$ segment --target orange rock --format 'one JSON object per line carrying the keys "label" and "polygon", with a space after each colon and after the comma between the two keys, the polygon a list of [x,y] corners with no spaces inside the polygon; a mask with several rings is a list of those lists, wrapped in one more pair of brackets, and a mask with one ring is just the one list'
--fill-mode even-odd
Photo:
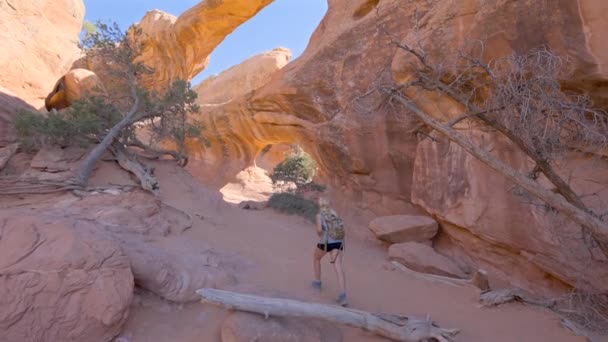
{"label": "orange rock", "polygon": [[[298,143],[319,163],[319,180],[329,185],[338,210],[353,225],[365,229],[360,223],[382,215],[419,213],[412,201],[443,221],[464,229],[485,246],[468,255],[472,263],[486,262],[512,283],[542,293],[541,287],[561,291],[577,286],[594,291],[608,291],[606,268],[597,252],[590,253],[581,238],[580,230],[563,217],[555,216],[513,194],[511,184],[454,146],[435,144],[427,138],[420,146],[415,134],[408,133],[418,124],[402,108],[384,103],[385,98],[373,89],[383,84],[402,82],[412,76],[411,59],[391,44],[391,39],[410,42],[419,36],[431,60],[438,61],[456,52],[473,39],[486,39],[485,59],[490,60],[516,52],[524,52],[544,44],[557,53],[569,57],[576,75],[563,83],[565,87],[589,94],[599,106],[608,107],[606,87],[608,55],[599,43],[608,31],[606,21],[600,19],[608,4],[600,0],[578,0],[565,5],[559,2],[467,1],[357,1],[337,0],[329,3],[328,12],[311,38],[309,46],[300,57],[274,74],[268,84],[227,104],[206,109],[203,118],[211,146],[190,145],[195,161],[188,165],[195,175],[206,182],[220,187],[253,162],[267,144]],[[528,160],[496,134],[469,132],[485,148],[491,148],[514,167],[529,171]],[[418,104],[433,115],[445,120],[463,112],[452,100],[433,93],[421,92],[417,98]],[[584,192],[590,183],[605,184],[607,163],[596,160],[595,172],[586,172],[587,181],[577,181],[576,190]],[[571,157],[577,162],[564,161],[570,168],[563,170],[565,176],[574,170],[587,170],[591,164],[579,155]],[[465,251],[473,244],[472,240],[459,239],[455,242]],[[514,266],[527,259],[525,271],[515,271]],[[608,191],[602,191],[596,199],[608,202]],[[589,199],[591,206],[600,211],[599,204]],[[418,32],[414,31],[416,17],[420,23]],[[537,281],[544,277],[552,282]]]}
{"label": "orange rock", "polygon": [[0,33],[0,44],[4,52],[0,55],[0,85],[12,92],[25,101],[37,108],[42,107],[44,98],[52,89],[57,79],[68,71],[73,63],[80,55],[80,49],[78,45],[78,35],[81,29],[84,15],[84,5],[82,0],[63,0],[55,1],[45,0],[39,1],[21,0],[19,1],[3,1],[0,5]]}
{"label": "orange rock", "polygon": [[436,221],[429,217],[424,216],[406,215],[393,215],[391,216],[378,217],[370,222],[369,227],[378,239],[391,243],[416,242],[423,242],[431,239],[438,233],[438,225]]}
{"label": "orange rock", "polygon": [[47,110],[56,109],[62,109],[67,107],[76,100],[86,96],[102,95],[106,93],[105,87],[98,76],[92,71],[84,69],[73,69],[67,73],[64,77],[60,78],[57,82],[52,92],[47,95],[45,102],[45,106]]}
{"label": "orange rock", "polygon": [[6,341],[111,341],[120,331],[127,318],[133,292],[134,283],[129,261],[118,243],[106,238],[87,222],[83,220],[77,222],[59,217],[34,217],[28,212],[12,212],[5,210],[3,214],[2,238],[0,242],[0,266],[2,273],[0,284],[0,323],[3,327],[2,339]]}
{"label": "orange rock", "polygon": [[145,37],[144,48],[139,60],[155,71],[154,75],[142,81],[142,85],[149,89],[161,90],[176,79],[190,80],[207,66],[210,54],[224,39],[240,25],[248,20],[274,0],[207,0],[199,3],[178,17],[156,10],[147,13],[138,25]]}

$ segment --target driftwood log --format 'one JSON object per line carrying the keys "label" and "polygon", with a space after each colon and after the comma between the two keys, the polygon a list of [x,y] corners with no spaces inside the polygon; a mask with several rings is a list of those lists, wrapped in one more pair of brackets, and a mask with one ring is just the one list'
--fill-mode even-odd
{"label": "driftwood log", "polygon": [[403,316],[373,313],[330,305],[304,302],[288,299],[263,297],[207,288],[196,291],[202,298],[202,303],[209,303],[221,306],[231,310],[236,310],[260,314],[267,318],[271,316],[294,317],[318,319],[360,328],[395,341],[410,342],[422,342],[426,341],[451,342],[460,331],[456,329],[444,329],[439,327],[431,321],[429,317],[422,319]]}

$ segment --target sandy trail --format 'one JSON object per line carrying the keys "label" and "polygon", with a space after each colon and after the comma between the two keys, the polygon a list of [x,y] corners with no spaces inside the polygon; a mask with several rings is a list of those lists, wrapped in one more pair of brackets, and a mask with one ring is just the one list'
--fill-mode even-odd
{"label": "sandy trail", "polygon": [[[189,213],[195,218],[194,226],[182,236],[170,238],[164,243],[178,243],[182,239],[204,243],[220,250],[238,254],[250,260],[252,264],[249,271],[239,275],[239,283],[250,287],[274,290],[299,299],[332,304],[337,293],[337,281],[327,260],[322,264],[324,289],[320,294],[310,288],[312,273],[311,255],[316,239],[313,226],[302,218],[277,214],[270,210],[258,211],[244,211],[222,201],[219,194],[199,186],[185,171],[158,164],[157,173],[163,187],[162,200]],[[433,283],[410,277],[397,270],[392,270],[387,261],[385,247],[371,242],[351,239],[346,243],[345,266],[350,307],[369,311],[423,316],[428,314],[443,327],[462,329],[457,341],[480,342],[513,342],[542,341],[565,342],[586,341],[560,326],[559,317],[546,310],[517,304],[511,304],[491,309],[477,307],[478,292],[473,289]],[[219,327],[226,314],[224,310],[201,304],[175,305],[166,302],[144,293],[135,301],[130,319],[126,326],[124,334],[131,342],[174,341],[192,342],[197,341],[219,341]],[[387,341],[356,329],[344,328],[344,341]]]}

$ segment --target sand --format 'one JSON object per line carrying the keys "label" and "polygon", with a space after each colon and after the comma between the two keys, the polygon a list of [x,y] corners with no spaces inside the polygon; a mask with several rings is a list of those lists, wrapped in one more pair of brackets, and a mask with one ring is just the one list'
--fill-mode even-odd
{"label": "sand", "polygon": [[[235,204],[227,203],[218,191],[207,189],[195,181],[189,174],[166,163],[160,163],[155,166],[162,188],[161,199],[167,203],[191,214],[195,219],[194,226],[183,235],[168,238],[165,243],[180,243],[181,239],[200,242],[245,258],[249,261],[248,271],[238,275],[240,290],[257,289],[276,291],[290,297],[315,302],[333,304],[338,291],[336,279],[327,259],[323,261],[322,269],[323,291],[319,293],[310,287],[312,276],[312,252],[317,239],[313,225],[299,217],[278,214],[269,209],[258,211],[240,210]],[[428,314],[443,327],[462,329],[456,341],[481,342],[524,342],[528,341],[577,342],[586,341],[560,326],[560,317],[547,310],[515,303],[495,308],[480,308],[477,301],[479,294],[476,289],[434,283],[410,277],[393,268],[387,259],[386,246],[373,241],[352,238],[346,241],[345,266],[350,307],[367,311],[424,316]],[[132,307],[131,315],[122,336],[131,342],[166,341],[196,342],[205,341],[220,341],[219,333],[222,320],[228,314],[225,310],[199,303],[180,305],[169,303],[146,293],[138,293]],[[387,341],[362,331],[344,327],[344,341]],[[234,187],[230,192],[231,203],[239,199]]]}

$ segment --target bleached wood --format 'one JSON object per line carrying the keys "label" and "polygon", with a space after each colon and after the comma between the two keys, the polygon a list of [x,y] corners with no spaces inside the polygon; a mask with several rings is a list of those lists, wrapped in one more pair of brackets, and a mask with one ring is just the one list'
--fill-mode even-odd
{"label": "bleached wood", "polygon": [[323,320],[359,328],[396,341],[409,342],[420,342],[434,339],[439,342],[451,342],[459,331],[455,329],[443,329],[434,324],[429,318],[420,319],[402,316],[372,313],[333,305],[310,303],[288,299],[263,297],[213,289],[204,288],[196,291],[202,298],[202,302],[218,305],[228,309],[260,314],[266,317],[272,316],[310,318]]}

